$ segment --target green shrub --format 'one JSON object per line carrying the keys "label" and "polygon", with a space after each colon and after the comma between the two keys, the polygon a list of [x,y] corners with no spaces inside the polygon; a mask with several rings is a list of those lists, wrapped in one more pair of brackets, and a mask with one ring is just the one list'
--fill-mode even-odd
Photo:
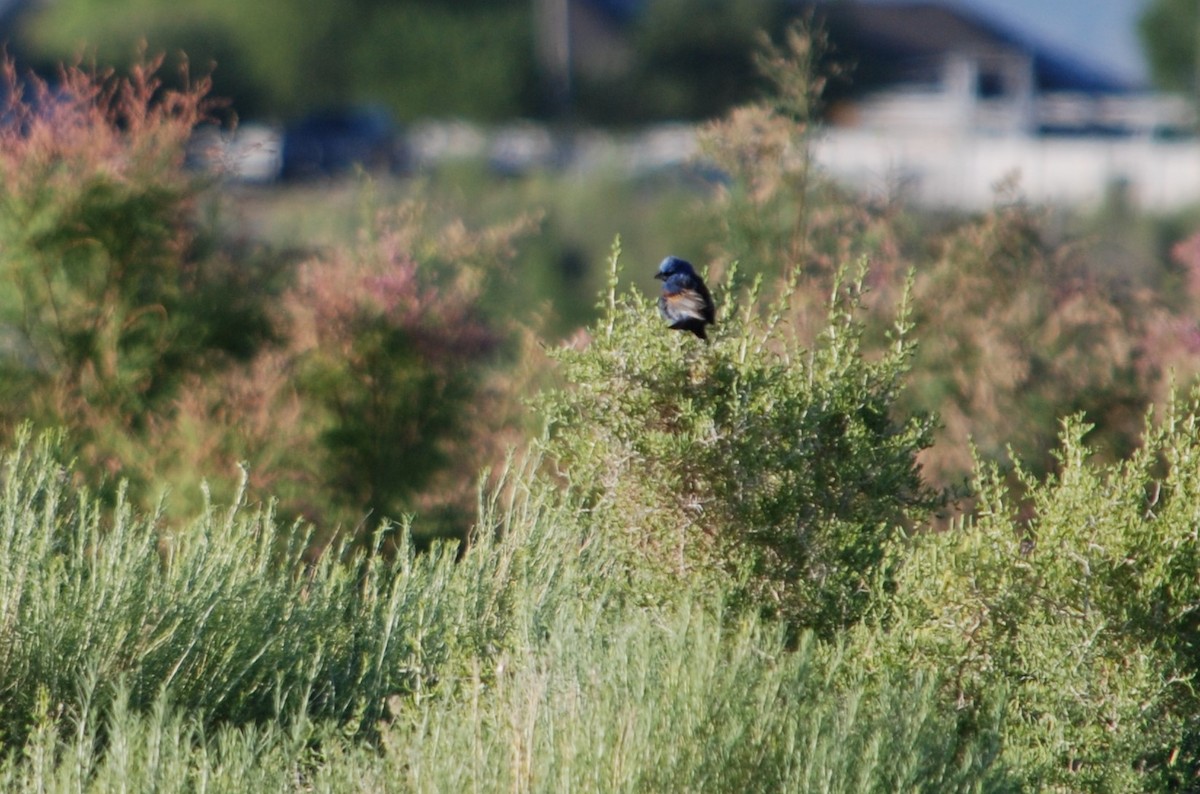
{"label": "green shrub", "polygon": [[649,591],[669,590],[680,576],[744,582],[744,594],[753,604],[790,622],[827,633],[856,621],[867,602],[868,587],[883,561],[884,546],[899,526],[923,519],[938,500],[922,483],[914,456],[929,443],[930,420],[892,414],[911,350],[902,308],[894,347],[883,357],[867,362],[862,353],[858,309],[862,280],[835,284],[825,334],[808,350],[782,321],[791,300],[790,284],[780,285],[777,299],[768,303],[761,294],[761,280],[743,295],[736,289],[736,268],[716,294],[718,321],[711,345],[665,328],[651,303],[641,296],[617,294],[619,248],[614,248],[608,296],[593,336],[581,349],[566,347],[555,351],[564,387],[546,394],[540,403],[548,425],[544,448],[572,489],[570,496],[607,532],[606,542],[629,553],[629,576],[658,578]]}
{"label": "green shrub", "polygon": [[485,311],[485,294],[505,271],[514,253],[514,241],[533,227],[527,219],[472,230],[460,221],[442,222],[423,203],[412,201],[369,214],[353,243],[314,252],[295,266],[288,283],[269,303],[276,340],[258,347],[247,359],[188,380],[169,413],[156,426],[156,447],[132,465],[173,482],[171,515],[187,515],[200,500],[200,484],[207,478],[221,499],[232,498],[236,466],[247,464],[252,493],[273,496],[281,514],[318,524],[321,543],[341,529],[369,545],[374,527],[416,513],[420,534],[464,536],[472,520],[478,471],[501,461],[517,412],[514,379],[507,370],[515,333]]}
{"label": "green shrub", "polygon": [[[72,453],[93,485],[115,500],[117,482],[127,481],[125,497],[149,512],[158,504],[174,519],[192,515],[201,503],[200,483],[206,479],[222,499],[234,498],[239,463],[250,464],[252,488],[269,487],[287,513],[321,521],[326,535],[364,525],[363,539],[382,521],[421,509],[433,534],[466,534],[477,470],[502,458],[502,434],[514,402],[490,366],[509,335],[484,307],[484,292],[513,256],[513,241],[533,225],[524,219],[475,231],[459,221],[431,221],[415,201],[365,219],[354,243],[301,256],[255,252],[228,240],[207,181],[184,168],[185,143],[210,107],[207,80],[176,91],[161,85],[154,60],[134,67],[126,78],[67,67],[55,89],[35,78],[18,78],[10,60],[4,66],[7,123],[0,135],[0,278],[10,288],[0,293],[0,437],[29,419],[40,427],[68,427]],[[174,487],[166,502],[156,503],[167,480]]]}
{"label": "green shrub", "polygon": [[189,221],[200,184],[181,170],[183,147],[193,126],[205,116],[207,83],[160,94],[155,62],[135,67],[128,78],[91,74],[76,68],[65,68],[54,90],[34,77],[19,79],[10,60],[3,66],[6,121],[0,136],[0,272],[8,289],[0,305],[0,316],[18,354],[2,359],[6,418],[11,422],[15,405],[57,422],[85,413],[107,415],[132,426],[169,388],[180,357],[193,346],[198,330],[184,308],[187,279],[184,254],[193,237]]}
{"label": "green shrub", "polygon": [[245,357],[272,335],[263,302],[281,266],[251,255],[232,265],[201,210],[209,183],[183,168],[185,147],[193,128],[208,113],[207,81],[197,81],[180,90],[165,89],[157,75],[157,59],[134,66],[126,78],[67,66],[53,88],[32,76],[18,76],[10,60],[4,62],[5,125],[0,130],[0,352],[0,436],[7,438],[27,419],[42,427],[70,427],[69,441],[84,473],[113,497],[118,473],[130,482],[130,497],[148,509],[153,507],[154,467],[141,464],[157,459],[158,434],[187,381],[207,377],[234,357]]}
{"label": "green shrub", "polygon": [[1028,502],[1017,502],[995,466],[980,466],[977,516],[947,532],[921,535],[896,551],[903,560],[892,593],[881,598],[882,630],[867,639],[884,670],[906,665],[935,670],[969,725],[970,715],[1002,705],[1010,715],[1003,732],[1004,759],[1036,789],[1126,792],[1191,786],[1200,771],[1198,705],[1193,686],[1198,664],[1196,611],[1200,604],[1195,510],[1200,501],[1200,438],[1196,402],[1188,406],[1170,405],[1159,423],[1147,425],[1144,444],[1127,462],[1094,463],[1082,439],[1089,428],[1077,419],[1065,422],[1058,473],[1039,483],[1022,470]]}

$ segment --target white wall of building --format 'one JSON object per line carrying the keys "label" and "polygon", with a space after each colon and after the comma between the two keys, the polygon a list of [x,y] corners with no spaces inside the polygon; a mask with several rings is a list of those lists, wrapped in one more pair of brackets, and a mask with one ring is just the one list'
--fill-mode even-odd
{"label": "white wall of building", "polygon": [[1115,185],[1121,185],[1134,206],[1151,211],[1169,210],[1200,202],[1200,141],[1166,141],[1142,137],[1114,138],[1092,137],[1057,138],[1051,137],[915,134],[836,128],[826,130],[814,145],[815,161],[832,177],[855,188],[877,195],[903,195],[921,205],[979,210],[995,202],[997,185],[1015,178],[1020,194],[1031,201],[1084,207],[1099,205]]}

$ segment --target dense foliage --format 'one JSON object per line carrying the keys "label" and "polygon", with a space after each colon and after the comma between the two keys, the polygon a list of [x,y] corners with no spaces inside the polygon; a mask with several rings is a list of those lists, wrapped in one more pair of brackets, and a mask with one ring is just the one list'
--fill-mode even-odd
{"label": "dense foliage", "polygon": [[1197,90],[1197,61],[1198,51],[1195,33],[1197,24],[1200,20],[1196,4],[1185,0],[1153,0],[1145,4],[1139,22],[1139,31],[1142,45],[1155,82],[1161,89],[1194,94]]}
{"label": "dense foliage", "polygon": [[921,523],[938,502],[921,481],[915,455],[929,444],[932,422],[925,417],[899,417],[895,404],[911,351],[903,315],[890,353],[869,363],[863,356],[858,310],[862,279],[836,282],[824,334],[808,350],[782,320],[790,308],[790,289],[769,301],[759,280],[743,293],[733,270],[716,297],[723,310],[710,346],[683,334],[663,333],[654,309],[642,298],[618,294],[615,250],[609,293],[594,335],[580,351],[567,347],[555,354],[568,387],[545,396],[541,408],[549,425],[544,447],[594,521],[610,525],[614,543],[629,550],[631,575],[657,578],[664,589],[679,579],[745,579],[746,600],[795,625],[828,633],[853,623],[861,614],[872,579],[878,574],[887,541],[899,527]]}
{"label": "dense foliage", "polygon": [[271,514],[241,504],[210,508],[184,531],[173,532],[122,507],[112,513],[66,485],[54,459],[56,438],[22,436],[3,460],[0,502],[0,723],[5,749],[0,778],[7,791],[141,786],[164,792],[225,785],[241,790],[539,790],[689,789],[771,791],[968,791],[1006,780],[993,732],[964,745],[954,734],[954,711],[942,704],[934,677],[899,670],[886,681],[863,681],[860,659],[807,639],[790,649],[776,626],[714,609],[684,582],[656,605],[630,604],[631,584],[614,574],[606,530],[565,505],[534,464],[512,468],[485,510],[474,548],[457,564],[445,548],[417,556],[406,546],[391,561],[350,569],[330,555],[306,565],[300,547],[276,549]]}
{"label": "dense foliage", "polygon": [[[814,96],[811,40],[797,32],[762,60],[778,96],[710,126],[707,145],[730,176],[714,200],[717,262],[705,269],[720,309],[709,343],[664,328],[646,294],[627,288],[618,244],[593,322],[564,345],[520,344],[493,303],[531,220],[475,228],[416,202],[368,202],[354,240],[283,256],[224,240],[203,184],[181,169],[186,130],[204,114],[204,85],[167,92],[146,68],[125,79],[68,69],[57,89],[29,82],[36,103],[10,107],[0,162],[4,444],[0,456],[0,786],[6,790],[235,790],[984,792],[1192,790],[1200,776],[1197,507],[1200,503],[1200,396],[1174,397],[1164,372],[1174,363],[1183,379],[1196,338],[1197,239],[1173,247],[1174,295],[1147,277],[1125,287],[1050,235],[1042,215],[1016,201],[913,245],[895,208],[857,204],[812,174],[805,147]],[[942,445],[978,434],[974,459],[941,458],[941,469],[969,469],[973,510],[934,529],[943,497],[926,476]],[[531,440],[519,431],[516,394],[530,394],[542,430]],[[437,523],[471,527],[468,544],[429,541]],[[947,411],[941,442],[926,406]],[[1017,439],[1012,462],[998,458],[1004,439]]]}
{"label": "dense foliage", "polygon": [[111,498],[120,479],[127,480],[129,500],[149,510],[161,499],[165,473],[175,486],[166,507],[173,518],[191,513],[200,504],[200,483],[231,499],[239,465],[249,464],[252,487],[270,486],[285,514],[354,527],[366,512],[374,522],[412,510],[438,474],[457,467],[467,484],[429,503],[447,510],[446,529],[464,533],[475,471],[503,454],[488,443],[505,419],[506,400],[479,406],[478,397],[491,392],[485,367],[506,340],[494,317],[481,309],[483,289],[513,254],[512,241],[532,227],[524,219],[479,231],[433,217],[417,203],[371,213],[353,248],[288,256],[225,244],[212,180],[184,169],[185,146],[192,128],[206,118],[208,81],[199,81],[179,91],[162,86],[154,60],[124,77],[67,67],[54,86],[6,67],[9,124],[0,129],[0,201],[5,209],[0,225],[0,328],[8,354],[0,358],[0,434],[8,438],[23,421],[71,428],[70,450]]}
{"label": "dense foliage", "polygon": [[1177,243],[1179,230],[1168,231],[1169,244],[1147,255],[1130,252],[1139,236],[1146,235],[1119,205],[1103,209],[1092,230],[1073,230],[1049,208],[1032,206],[1021,198],[1019,181],[998,186],[994,209],[980,215],[944,218],[918,217],[898,198],[870,201],[847,193],[820,175],[809,152],[825,82],[817,71],[825,45],[820,35],[793,28],[782,45],[765,47],[759,64],[774,88],[768,99],[738,108],[701,130],[703,152],[730,176],[710,205],[712,224],[723,232],[712,247],[715,268],[734,260],[781,278],[789,274],[796,284],[787,317],[803,339],[814,340],[824,331],[822,302],[837,271],[858,256],[869,257],[864,347],[874,352],[889,349],[895,304],[907,293],[919,343],[899,403],[907,413],[936,413],[940,423],[932,448],[921,456],[927,478],[941,486],[953,486],[972,473],[974,449],[988,462],[1026,465],[1039,476],[1055,469],[1054,449],[1060,418],[1082,412],[1095,428],[1092,440],[1097,453],[1117,460],[1139,445],[1144,411],[1168,398],[1172,376],[1185,383],[1196,373],[1200,324],[1195,309],[1200,283],[1196,247]]}
{"label": "dense foliage", "polygon": [[367,101],[387,103],[399,118],[464,114],[477,118],[499,118],[528,110],[522,103],[535,81],[530,4],[521,0],[445,4],[426,0],[398,2],[325,0],[297,5],[286,0],[270,0],[250,6],[227,0],[202,0],[188,4],[186,11],[170,2],[72,0],[64,4],[31,10],[24,19],[24,49],[30,58],[57,59],[74,56],[81,46],[92,47],[100,63],[123,66],[143,40],[156,50],[187,53],[198,64],[218,63],[217,92],[234,100],[240,113],[261,116],[290,116],[320,107]]}
{"label": "dense foliage", "polygon": [[786,4],[775,0],[750,4],[724,0],[667,0],[648,4],[590,3],[591,26],[577,19],[576,29],[585,33],[598,25],[608,30],[591,47],[607,49],[608,69],[576,68],[569,80],[569,98],[542,73],[536,60],[539,4],[523,0],[440,2],[436,0],[311,0],[299,6],[288,0],[264,0],[251,6],[231,0],[192,0],[185,11],[169,0],[69,0],[49,5],[33,5],[23,16],[20,55],[38,63],[73,57],[86,45],[103,65],[124,65],[143,40],[156,50],[187,53],[196,64],[218,63],[214,78],[218,94],[233,99],[240,114],[253,118],[290,118],[321,107],[379,102],[400,120],[443,117],[495,120],[570,112],[596,123],[621,124],[648,120],[710,117],[749,97],[756,85],[752,62],[756,30],[778,28],[786,16]]}
{"label": "dense foliage", "polygon": [[1198,671],[1196,609],[1200,604],[1195,513],[1200,497],[1195,459],[1200,447],[1195,399],[1185,404],[1171,404],[1159,419],[1147,423],[1143,446],[1126,461],[1105,465],[1090,464],[1083,438],[1090,428],[1075,419],[1064,422],[1059,472],[1041,483],[1026,474],[1028,502],[1016,502],[996,468],[980,466],[977,516],[950,531],[925,535],[896,552],[904,556],[895,592],[881,604],[879,632],[862,638],[878,653],[884,670],[896,664],[934,667],[942,673],[947,697],[954,699],[967,724],[1005,702],[1010,720],[1005,732],[1006,756],[1034,787],[1116,792],[1191,786],[1200,772],[1198,707],[1193,682]]}
{"label": "dense foliage", "polygon": [[7,430],[26,417],[48,424],[71,422],[83,432],[75,438],[88,462],[102,468],[126,435],[145,430],[153,411],[169,401],[182,373],[202,365],[203,350],[219,347],[212,329],[240,319],[236,311],[202,311],[207,294],[225,288],[220,270],[195,271],[190,256],[199,239],[191,221],[202,185],[182,170],[183,147],[194,126],[205,118],[207,83],[161,92],[155,62],[137,67],[127,79],[66,68],[56,85],[18,76],[9,60],[4,69],[5,124],[0,131],[0,204],[0,273],[6,287],[0,310],[9,353],[1,362],[4,399],[0,412]]}

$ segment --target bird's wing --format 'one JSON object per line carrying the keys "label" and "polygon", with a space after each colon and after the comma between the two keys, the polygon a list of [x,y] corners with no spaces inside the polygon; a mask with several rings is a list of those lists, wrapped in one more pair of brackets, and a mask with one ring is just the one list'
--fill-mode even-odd
{"label": "bird's wing", "polygon": [[697,287],[699,292],[702,297],[703,309],[703,316],[705,321],[711,324],[715,324],[715,306],[710,293],[703,281],[698,281]]}
{"label": "bird's wing", "polygon": [[711,322],[711,310],[703,295],[693,289],[684,288],[676,290],[663,291],[663,309],[673,317],[678,318],[690,317],[699,320]]}

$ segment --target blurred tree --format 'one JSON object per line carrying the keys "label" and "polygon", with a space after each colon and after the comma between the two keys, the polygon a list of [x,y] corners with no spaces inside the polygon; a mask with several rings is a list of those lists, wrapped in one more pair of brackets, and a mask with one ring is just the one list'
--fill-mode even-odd
{"label": "blurred tree", "polygon": [[717,115],[734,105],[749,99],[748,93],[758,84],[758,73],[753,61],[761,30],[778,31],[783,17],[783,4],[777,0],[747,3],[736,0],[658,0],[649,4],[639,25],[637,47],[643,58],[642,79],[647,90],[646,100],[656,102],[665,114],[707,118]]}
{"label": "blurred tree", "polygon": [[486,3],[472,2],[440,3],[424,2],[390,3],[371,2],[370,23],[355,32],[356,41],[347,61],[358,82],[354,90],[389,103],[400,118],[458,115],[490,120],[528,114],[535,103],[536,71],[534,66],[530,4],[527,0]]}
{"label": "blurred tree", "polygon": [[317,106],[368,101],[385,101],[399,118],[454,115],[486,120],[520,113],[533,85],[530,6],[526,0],[468,1],[449,5],[428,0],[262,0],[249,4],[234,0],[197,0],[184,6],[168,0],[66,0],[38,6],[24,19],[24,54],[48,62],[84,53],[102,63],[121,64],[129,61],[144,39],[152,51],[185,52],[195,64],[215,63],[214,93],[230,98],[243,116],[295,115]]}
{"label": "blurred tree", "polygon": [[779,33],[790,15],[783,0],[746,3],[733,0],[657,0],[646,5],[629,30],[635,53],[633,66],[620,76],[578,81],[577,110],[586,117],[604,121],[631,122],[664,119],[706,119],[720,115],[729,108],[752,99],[761,85],[753,60],[761,32]]}
{"label": "blurred tree", "polygon": [[[106,65],[129,63],[145,40],[151,52],[184,53],[202,70],[215,63],[214,94],[229,98],[243,117],[295,116],[317,107],[364,102],[384,102],[399,119],[454,116],[485,121],[518,116],[536,116],[548,110],[534,61],[534,3],[529,0],[316,0],[257,0],[193,0],[185,5],[169,0],[60,0],[54,3],[34,4],[24,19],[18,53],[22,58],[49,64],[80,55]],[[709,118],[751,98],[757,84],[751,58],[759,30],[778,32],[789,11],[785,0],[746,3],[733,0],[657,0],[645,3],[623,29],[635,52],[630,68],[621,75],[581,80],[574,107],[583,117],[604,123]]]}
{"label": "blurred tree", "polygon": [[1200,4],[1195,0],[1149,0],[1139,21],[1139,32],[1142,44],[1154,81],[1159,87],[1169,90],[1195,92],[1200,84],[1197,80],[1197,53],[1200,40]]}

